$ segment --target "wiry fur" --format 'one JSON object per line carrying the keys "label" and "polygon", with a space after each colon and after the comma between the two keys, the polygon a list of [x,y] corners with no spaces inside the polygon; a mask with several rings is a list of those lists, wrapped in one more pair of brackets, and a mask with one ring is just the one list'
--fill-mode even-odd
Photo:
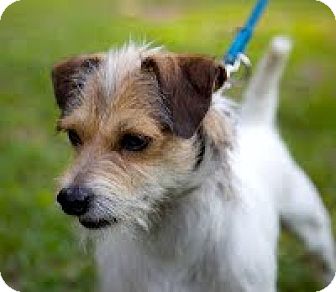
{"label": "wiry fur", "polygon": [[[205,152],[201,163],[195,167],[199,150],[199,142],[196,134],[188,140],[163,131],[156,115],[168,117],[169,109],[165,108],[155,82],[150,78],[143,78],[139,71],[143,58],[160,53],[159,50],[131,45],[107,54],[98,68],[86,78],[86,85],[81,91],[79,103],[59,120],[59,129],[76,129],[85,141],[73,165],[64,176],[61,185],[80,184],[92,189],[95,194],[94,204],[88,213],[81,217],[93,220],[118,218],[118,223],[104,230],[104,239],[97,242],[97,260],[100,277],[100,289],[105,292],[138,291],[172,291],[176,292],[199,291],[227,291],[270,292],[276,290],[276,251],[280,219],[292,228],[305,242],[310,251],[320,256],[325,265],[328,277],[335,269],[335,254],[328,215],[312,183],[293,161],[278,134],[274,122],[277,100],[278,84],[288,51],[287,42],[278,39],[262,61],[248,89],[241,113],[232,102],[217,93],[213,95],[210,107],[201,124],[205,137]],[[118,153],[117,142],[124,129],[152,134],[156,142],[149,151],[142,154]]]}

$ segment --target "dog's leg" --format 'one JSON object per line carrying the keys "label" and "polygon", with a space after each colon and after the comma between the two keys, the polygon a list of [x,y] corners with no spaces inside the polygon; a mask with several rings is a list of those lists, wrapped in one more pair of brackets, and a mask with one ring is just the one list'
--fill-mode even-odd
{"label": "dog's leg", "polygon": [[334,243],[331,228],[330,219],[316,188],[303,171],[293,164],[293,169],[289,171],[286,180],[285,195],[280,205],[280,211],[281,217],[285,225],[302,239],[307,248],[312,254],[317,256],[322,260],[326,281],[330,281],[336,270],[336,263]]}

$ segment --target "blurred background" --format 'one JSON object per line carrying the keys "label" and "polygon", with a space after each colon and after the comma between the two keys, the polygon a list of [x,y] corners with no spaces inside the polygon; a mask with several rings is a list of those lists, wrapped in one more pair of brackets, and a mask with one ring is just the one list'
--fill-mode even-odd
{"label": "blurred background", "polygon": [[[131,39],[153,41],[177,52],[197,52],[221,57],[226,50],[238,27],[242,25],[254,4],[254,0],[163,1],[157,0],[140,1],[130,0],[119,1],[105,0],[94,1],[84,0],[23,0],[12,5],[4,14],[0,23],[0,270],[5,280],[14,288],[20,291],[94,291],[96,275],[92,255],[92,247],[82,248],[74,230],[73,221],[62,214],[54,202],[55,178],[71,159],[71,149],[62,135],[56,135],[55,122],[58,115],[51,88],[50,75],[51,66],[62,58],[86,52],[104,51]],[[254,64],[261,56],[273,35],[282,34],[291,36],[295,44],[282,85],[279,119],[280,129],[294,156],[316,183],[333,218],[333,227],[336,234],[336,77],[336,23],[330,9],[315,0],[271,0],[268,10],[257,29],[247,53]],[[305,252],[300,242],[285,231],[281,237],[279,251],[279,291],[307,292],[321,289],[318,275],[319,267]],[[241,88],[227,94],[239,96]]]}

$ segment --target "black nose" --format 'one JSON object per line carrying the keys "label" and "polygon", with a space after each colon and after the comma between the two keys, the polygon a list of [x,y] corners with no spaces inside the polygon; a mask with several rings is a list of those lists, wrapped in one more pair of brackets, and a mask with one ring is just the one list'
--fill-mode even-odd
{"label": "black nose", "polygon": [[77,187],[72,187],[64,188],[60,191],[57,197],[57,201],[61,206],[64,212],[69,215],[75,215],[77,216],[85,214],[88,211],[90,202],[93,196],[92,192],[89,188]]}

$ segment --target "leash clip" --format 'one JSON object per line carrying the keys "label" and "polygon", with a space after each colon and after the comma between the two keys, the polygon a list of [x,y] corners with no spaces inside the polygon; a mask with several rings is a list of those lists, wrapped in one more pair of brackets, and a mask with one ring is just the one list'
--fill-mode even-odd
{"label": "leash clip", "polygon": [[[241,83],[249,78],[251,74],[251,69],[252,65],[250,60],[247,55],[243,54],[244,53],[239,53],[233,65],[231,64],[225,64],[225,67],[227,75],[228,80],[225,85],[223,89],[228,89],[232,87],[234,85],[240,85]],[[231,74],[238,72],[240,68],[242,64],[244,68],[244,72],[240,78],[232,78]]]}

